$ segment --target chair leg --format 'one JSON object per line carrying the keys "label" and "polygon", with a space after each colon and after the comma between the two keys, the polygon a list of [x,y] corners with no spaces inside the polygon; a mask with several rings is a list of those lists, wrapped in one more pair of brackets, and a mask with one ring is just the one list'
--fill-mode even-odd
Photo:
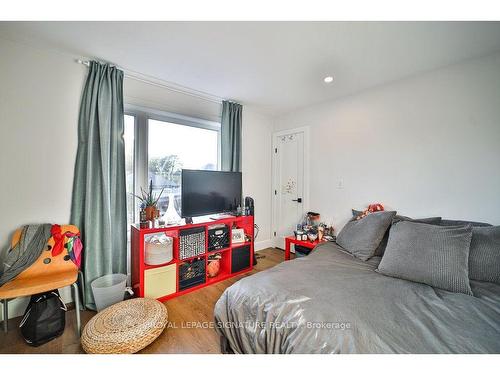
{"label": "chair leg", "polygon": [[4,332],[7,333],[8,331],[8,301],[7,299],[3,299],[2,301],[3,305],[3,317],[4,323],[3,321]]}
{"label": "chair leg", "polygon": [[82,336],[81,335],[81,328],[80,309],[80,305],[79,292],[78,285],[75,281],[75,283],[71,285],[74,291],[75,308],[76,318],[76,325],[78,337]]}
{"label": "chair leg", "polygon": [[[79,277],[80,289],[82,293],[82,300],[80,306],[81,304],[81,310],[85,310],[86,301],[85,290],[85,282],[82,270],[78,271]],[[77,281],[78,283],[78,280]]]}

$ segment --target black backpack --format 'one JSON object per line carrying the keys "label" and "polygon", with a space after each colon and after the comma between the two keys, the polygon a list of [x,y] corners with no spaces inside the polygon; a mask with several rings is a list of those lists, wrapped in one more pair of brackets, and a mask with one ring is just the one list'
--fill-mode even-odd
{"label": "black backpack", "polygon": [[52,291],[31,296],[31,298],[19,327],[21,328],[21,333],[26,342],[32,346],[38,346],[50,341],[63,333],[65,328],[65,313],[67,310],[66,306],[60,297],[58,290]]}

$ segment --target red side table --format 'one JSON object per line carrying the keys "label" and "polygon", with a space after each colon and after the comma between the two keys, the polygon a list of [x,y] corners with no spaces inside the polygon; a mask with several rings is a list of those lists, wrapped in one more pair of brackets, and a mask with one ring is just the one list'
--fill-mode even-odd
{"label": "red side table", "polygon": [[292,243],[298,245],[311,249],[312,249],[317,245],[322,242],[326,242],[325,241],[321,241],[315,240],[317,241],[312,242],[308,240],[304,241],[295,239],[295,236],[289,236],[285,238],[285,260],[289,260],[290,258],[290,248]]}

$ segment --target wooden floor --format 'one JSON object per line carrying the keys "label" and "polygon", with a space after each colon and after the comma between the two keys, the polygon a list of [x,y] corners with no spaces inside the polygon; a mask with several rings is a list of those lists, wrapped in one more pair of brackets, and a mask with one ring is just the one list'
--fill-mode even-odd
{"label": "wooden floor", "polygon": [[[213,310],[216,302],[225,289],[240,279],[278,264],[284,260],[284,252],[278,249],[269,248],[258,252],[258,263],[252,272],[232,278],[165,302],[168,310],[169,325],[158,339],[148,347],[141,351],[141,353],[220,353],[219,344],[219,339],[213,328],[208,326],[213,320]],[[0,353],[55,353],[83,353],[75,329],[75,314],[73,310],[67,313],[66,328],[64,334],[48,343],[36,348],[26,344],[20,335],[18,327],[21,317],[9,320],[9,331],[6,335],[2,330],[0,334]],[[82,311],[82,328],[95,313],[95,312]]]}

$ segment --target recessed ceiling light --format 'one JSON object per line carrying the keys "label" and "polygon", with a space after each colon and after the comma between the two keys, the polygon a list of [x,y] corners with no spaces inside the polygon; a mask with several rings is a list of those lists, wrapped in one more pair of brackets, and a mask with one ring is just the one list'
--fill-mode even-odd
{"label": "recessed ceiling light", "polygon": [[324,78],[324,82],[326,83],[330,83],[333,82],[334,78],[332,76],[328,76]]}

